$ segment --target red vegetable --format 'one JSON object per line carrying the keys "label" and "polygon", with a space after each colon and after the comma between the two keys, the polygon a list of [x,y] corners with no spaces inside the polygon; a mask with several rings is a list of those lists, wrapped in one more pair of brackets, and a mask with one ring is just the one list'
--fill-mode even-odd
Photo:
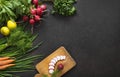
{"label": "red vegetable", "polygon": [[58,64],[57,68],[58,70],[62,70],[64,67],[64,65],[62,64]]}
{"label": "red vegetable", "polygon": [[37,15],[41,16],[43,12],[43,9],[39,7],[38,6],[36,10],[37,14]]}
{"label": "red vegetable", "polygon": [[44,10],[48,9],[46,8],[48,7],[44,4],[43,3],[40,7]]}
{"label": "red vegetable", "polygon": [[40,16],[36,15],[34,17],[35,21],[39,21],[40,20]]}
{"label": "red vegetable", "polygon": [[25,15],[24,17],[23,15],[23,21],[28,21],[29,17]]}
{"label": "red vegetable", "polygon": [[29,20],[29,22],[32,26],[33,25],[35,24],[35,20],[33,18]]}
{"label": "red vegetable", "polygon": [[36,6],[38,6],[38,0],[32,0],[32,3]]}
{"label": "red vegetable", "polygon": [[31,9],[30,12],[32,15],[36,15],[36,9]]}

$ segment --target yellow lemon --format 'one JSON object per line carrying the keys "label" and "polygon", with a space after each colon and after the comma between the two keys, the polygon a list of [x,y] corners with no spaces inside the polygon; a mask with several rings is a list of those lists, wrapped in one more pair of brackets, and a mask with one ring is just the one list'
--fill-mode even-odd
{"label": "yellow lemon", "polygon": [[7,27],[11,30],[15,29],[17,26],[16,22],[15,22],[11,20],[10,19],[7,23]]}
{"label": "yellow lemon", "polygon": [[5,35],[6,36],[10,34],[10,32],[9,28],[4,26],[4,27],[1,28],[1,34]]}

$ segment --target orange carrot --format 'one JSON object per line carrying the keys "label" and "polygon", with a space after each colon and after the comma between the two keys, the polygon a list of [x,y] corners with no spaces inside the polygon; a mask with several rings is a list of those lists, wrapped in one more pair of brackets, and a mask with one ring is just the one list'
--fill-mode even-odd
{"label": "orange carrot", "polygon": [[6,60],[11,58],[9,57],[0,57],[0,61]]}
{"label": "orange carrot", "polygon": [[4,70],[9,67],[16,65],[14,64],[8,64],[6,65],[0,66],[0,70]]}
{"label": "orange carrot", "polygon": [[6,65],[15,61],[15,60],[10,59],[8,60],[0,61],[0,66]]}

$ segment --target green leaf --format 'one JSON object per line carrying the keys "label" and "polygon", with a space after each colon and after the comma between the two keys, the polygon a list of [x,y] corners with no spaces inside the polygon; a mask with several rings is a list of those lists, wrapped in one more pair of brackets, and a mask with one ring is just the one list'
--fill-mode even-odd
{"label": "green leaf", "polygon": [[30,4],[32,0],[28,0],[26,1]]}

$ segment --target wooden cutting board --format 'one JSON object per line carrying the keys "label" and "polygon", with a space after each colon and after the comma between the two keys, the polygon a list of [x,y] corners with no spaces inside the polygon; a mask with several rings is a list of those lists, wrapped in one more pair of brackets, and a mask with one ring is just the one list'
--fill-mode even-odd
{"label": "wooden cutting board", "polygon": [[36,74],[35,77],[42,77],[42,74]]}
{"label": "wooden cutting board", "polygon": [[65,55],[66,57],[66,59],[62,61],[57,62],[55,66],[55,70],[56,69],[58,64],[61,63],[64,65],[64,69],[59,73],[58,77],[60,77],[68,71],[73,68],[76,64],[76,63],[72,57],[70,55],[66,49],[62,46],[59,48],[47,57],[36,65],[36,68],[40,74],[36,74],[35,77],[42,77],[42,75],[48,75],[48,77],[51,77],[51,74],[49,74],[49,70],[48,69],[49,65],[48,65],[51,60],[52,59],[57,56],[61,55]]}

